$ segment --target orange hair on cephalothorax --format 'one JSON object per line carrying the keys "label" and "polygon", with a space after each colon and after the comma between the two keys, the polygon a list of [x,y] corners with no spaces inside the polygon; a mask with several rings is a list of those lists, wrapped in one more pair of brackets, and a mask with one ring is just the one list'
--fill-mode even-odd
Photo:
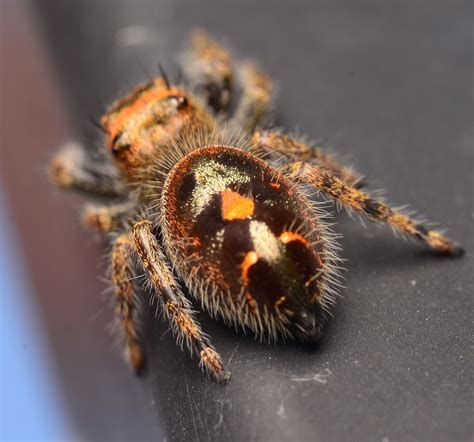
{"label": "orange hair on cephalothorax", "polygon": [[200,103],[183,89],[170,85],[166,79],[155,78],[138,87],[123,99],[115,102],[101,119],[101,123],[107,135],[106,145],[126,177],[133,177],[136,169],[144,163],[151,154],[162,148],[164,143],[172,139],[176,139],[183,129],[194,127],[210,127],[213,123],[213,119]]}
{"label": "orange hair on cephalothorax", "polygon": [[109,141],[113,140],[114,136],[123,128],[125,121],[135,114],[141,111],[144,107],[154,103],[158,103],[171,96],[185,96],[185,92],[175,87],[168,86],[166,82],[160,78],[155,78],[136,88],[127,96],[113,103],[109,111],[103,116],[101,120],[109,135]]}

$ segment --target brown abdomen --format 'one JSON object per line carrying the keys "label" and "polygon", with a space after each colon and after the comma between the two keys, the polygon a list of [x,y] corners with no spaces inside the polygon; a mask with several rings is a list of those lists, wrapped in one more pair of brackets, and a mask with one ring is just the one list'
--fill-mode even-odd
{"label": "brown abdomen", "polygon": [[306,200],[289,181],[260,159],[240,149],[224,146],[208,146],[192,152],[182,159],[171,171],[166,181],[162,199],[163,215],[163,233],[167,251],[179,273],[196,296],[211,313],[217,313],[230,321],[249,326],[257,331],[284,328],[303,312],[310,313],[319,305],[324,264],[321,255],[317,221]]}

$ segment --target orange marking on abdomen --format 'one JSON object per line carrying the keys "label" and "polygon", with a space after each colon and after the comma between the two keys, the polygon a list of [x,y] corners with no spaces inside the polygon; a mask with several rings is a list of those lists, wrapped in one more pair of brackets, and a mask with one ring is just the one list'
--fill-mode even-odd
{"label": "orange marking on abdomen", "polygon": [[[256,252],[250,250],[246,255],[241,265],[242,284],[245,289],[248,285],[248,273],[251,267],[258,262],[258,256]],[[249,307],[251,312],[256,314],[257,308],[257,303],[255,299],[250,292],[246,290],[245,293],[245,298]]]}
{"label": "orange marking on abdomen", "polygon": [[258,260],[258,256],[256,252],[252,251],[251,251],[246,254],[246,255],[241,265],[242,274],[242,283],[245,288],[248,284],[248,274],[250,267],[254,265]]}
{"label": "orange marking on abdomen", "polygon": [[279,237],[281,241],[285,244],[286,244],[293,241],[298,241],[302,243],[307,246],[308,244],[307,240],[299,234],[294,232],[286,231],[285,231]]}
{"label": "orange marking on abdomen", "polygon": [[285,296],[281,296],[275,303],[275,307],[279,307],[281,304],[285,302],[286,298]]}
{"label": "orange marking on abdomen", "polygon": [[239,193],[229,190],[225,190],[222,194],[222,217],[226,220],[245,219],[253,215],[254,211],[254,203],[252,199],[241,195]]}

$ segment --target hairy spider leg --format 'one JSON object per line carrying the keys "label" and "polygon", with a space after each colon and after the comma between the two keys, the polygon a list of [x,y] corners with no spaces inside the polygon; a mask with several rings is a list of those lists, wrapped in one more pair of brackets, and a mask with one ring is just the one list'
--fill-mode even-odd
{"label": "hairy spider leg", "polygon": [[202,96],[204,100],[213,111],[228,117],[229,107],[234,97],[236,80],[241,84],[242,92],[232,120],[235,125],[245,131],[253,131],[261,121],[268,109],[272,100],[273,84],[272,80],[252,61],[234,62],[229,51],[204,30],[195,30],[191,35],[190,44],[188,50],[184,52],[181,58],[182,67],[193,88],[198,95]]}
{"label": "hairy spider leg", "polygon": [[249,131],[253,132],[257,126],[261,123],[263,118],[269,109],[272,101],[273,83],[269,76],[264,73],[254,62],[246,61],[239,66],[239,77],[242,88],[242,95],[239,101],[237,108],[233,117],[233,121],[241,128],[245,131]]}
{"label": "hairy spider leg", "polygon": [[170,322],[179,344],[185,341],[192,354],[195,350],[199,356],[201,365],[219,382],[224,383],[230,381],[230,373],[225,369],[221,358],[211,344],[208,336],[204,334],[195,318],[189,301],[181,291],[166,261],[164,253],[156,240],[151,222],[147,220],[142,220],[133,225],[133,235],[136,251],[140,261],[147,273],[150,285],[162,303],[166,317]]}
{"label": "hairy spider leg", "polygon": [[56,154],[50,163],[48,172],[50,181],[58,187],[71,190],[75,190],[96,196],[116,197],[122,194],[124,190],[118,174],[114,166],[105,162],[91,159],[88,154],[81,146],[74,142],[67,142]]}
{"label": "hairy spider leg", "polygon": [[283,167],[283,172],[287,172],[291,179],[298,180],[313,186],[335,201],[340,203],[348,209],[365,216],[370,220],[385,223],[404,234],[420,241],[432,249],[441,253],[457,256],[462,255],[464,251],[458,244],[454,243],[435,230],[431,230],[421,223],[375,199],[363,192],[349,185],[318,167],[301,161],[297,161]]}
{"label": "hairy spider leg", "polygon": [[228,51],[222,46],[209,34],[205,31],[200,29],[192,32],[188,49],[181,55],[181,66],[193,89],[197,94],[201,96],[208,105],[214,112],[218,113],[227,111],[231,102],[234,88],[234,76],[232,59]]}
{"label": "hairy spider leg", "polygon": [[267,130],[254,132],[252,142],[256,148],[268,153],[276,152],[294,161],[305,161],[320,166],[330,174],[337,177],[346,183],[356,188],[360,188],[365,184],[361,175],[355,172],[351,168],[341,164],[332,156],[319,147],[313,147],[301,141],[293,139],[287,135]]}
{"label": "hairy spider leg", "polygon": [[125,202],[107,206],[92,204],[87,204],[84,208],[81,218],[83,223],[88,229],[102,233],[108,233],[120,230],[124,228],[126,224],[125,222],[133,213],[135,203],[131,201],[127,201]]}
{"label": "hairy spider leg", "polygon": [[133,264],[131,260],[133,248],[133,240],[130,233],[125,233],[118,236],[113,243],[111,257],[111,278],[115,290],[116,308],[116,314],[118,321],[125,343],[125,354],[130,364],[137,373],[144,366],[144,356],[142,348],[139,341],[139,327],[137,319],[137,300],[132,281],[135,275]]}

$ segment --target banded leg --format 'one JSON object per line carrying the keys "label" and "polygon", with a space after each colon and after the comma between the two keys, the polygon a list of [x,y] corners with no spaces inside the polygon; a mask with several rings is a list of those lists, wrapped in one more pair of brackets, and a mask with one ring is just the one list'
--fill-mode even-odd
{"label": "banded leg", "polygon": [[126,357],[132,367],[137,372],[144,366],[144,355],[139,340],[138,325],[136,315],[137,302],[132,281],[134,274],[131,258],[133,250],[132,236],[128,233],[118,236],[115,240],[112,248],[111,261],[111,278],[115,289],[116,307],[116,315],[118,319],[119,327],[122,333],[125,343]]}
{"label": "banded leg", "polygon": [[270,106],[272,100],[273,84],[271,79],[252,62],[244,62],[240,69],[240,81],[243,89],[241,97],[233,119],[239,127],[247,131],[253,131],[259,124]]}
{"label": "banded leg", "polygon": [[133,211],[134,203],[130,202],[121,203],[109,206],[101,206],[89,204],[85,206],[82,216],[82,222],[88,229],[102,233],[108,233],[117,231],[125,227],[125,222],[128,217],[132,215]]}
{"label": "banded leg", "polygon": [[294,139],[286,135],[269,131],[257,131],[253,136],[252,142],[255,147],[269,153],[276,152],[290,158],[295,161],[313,162],[317,165],[320,166],[330,174],[335,176],[353,187],[360,188],[364,185],[362,177],[350,168],[339,163],[335,158],[328,154],[318,147],[313,147],[303,142]]}
{"label": "banded leg", "polygon": [[227,382],[230,378],[230,373],[226,371],[219,355],[212,346],[208,338],[202,331],[193,314],[189,300],[181,292],[166,261],[164,254],[156,240],[151,222],[144,220],[135,224],[133,228],[133,234],[136,251],[142,264],[148,275],[149,282],[161,300],[166,317],[171,323],[180,344],[186,342],[191,352],[196,351],[200,358],[200,363],[218,382]]}
{"label": "banded leg", "polygon": [[48,172],[50,181],[59,187],[66,189],[79,191],[100,196],[115,197],[121,195],[124,191],[123,185],[120,181],[118,173],[112,165],[90,159],[82,147],[74,142],[68,142],[65,146],[58,151],[50,163]]}
{"label": "banded leg", "polygon": [[232,60],[230,55],[227,50],[216,42],[210,34],[203,30],[195,30],[191,35],[191,40],[189,49],[182,54],[181,61],[181,66],[186,76],[190,81],[191,85],[198,95],[201,95],[210,107],[216,112],[226,111],[231,101],[234,82]]}
{"label": "banded leg", "polygon": [[298,161],[283,167],[282,171],[288,173],[291,179],[300,180],[320,190],[328,196],[343,205],[347,208],[365,216],[372,221],[384,222],[406,235],[415,238],[434,250],[446,254],[455,256],[462,255],[464,251],[460,246],[452,242],[437,231],[431,230],[415,220],[395,209],[390,208],[385,204],[372,198],[367,194],[346,183],[316,166]]}

